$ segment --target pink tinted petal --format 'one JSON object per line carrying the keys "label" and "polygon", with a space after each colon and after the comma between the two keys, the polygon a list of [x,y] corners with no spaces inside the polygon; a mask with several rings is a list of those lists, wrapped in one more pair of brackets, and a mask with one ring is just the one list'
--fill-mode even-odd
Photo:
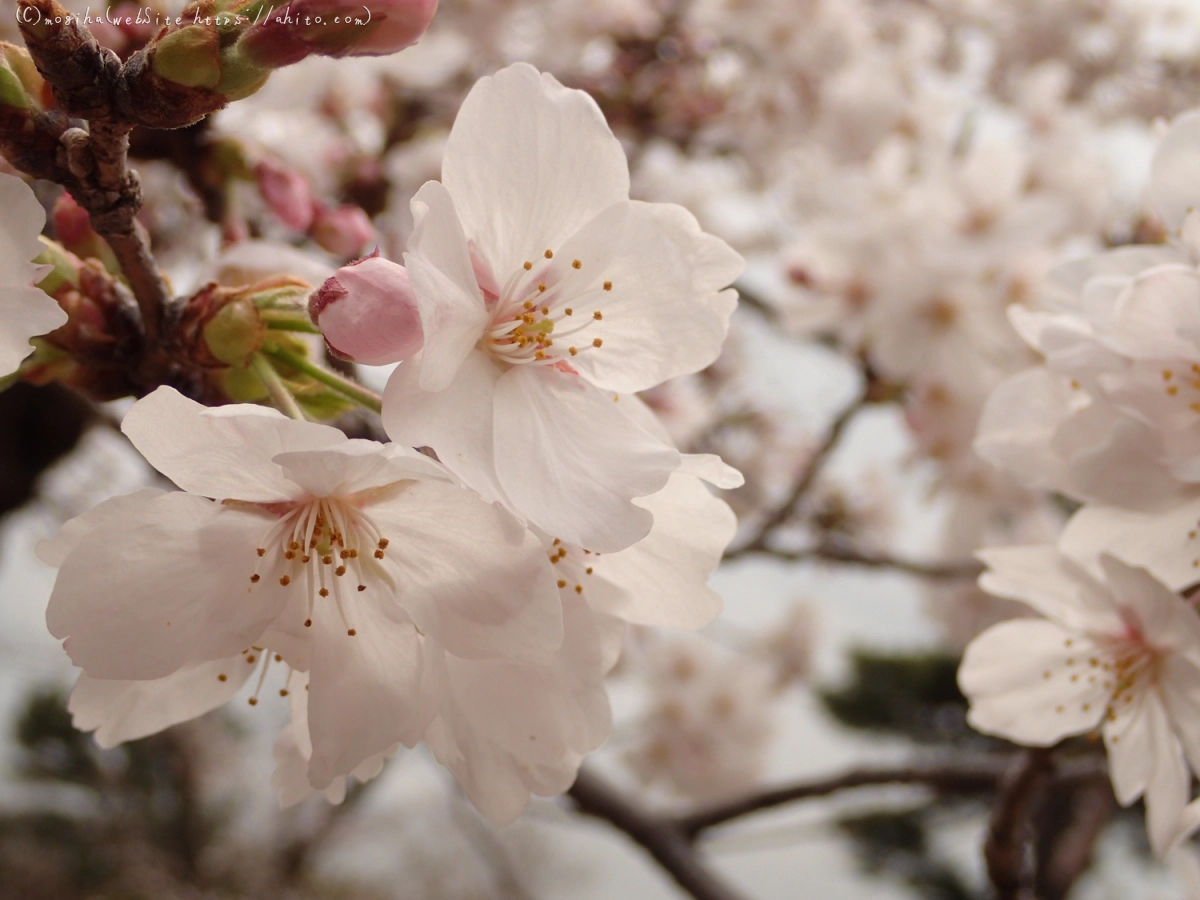
{"label": "pink tinted petal", "polygon": [[1011,547],[990,547],[975,554],[991,569],[981,576],[979,583],[982,589],[997,596],[1025,603],[1040,613],[1073,630],[1093,630],[1116,633],[1124,629],[1109,594],[1087,575],[1085,570],[1063,555],[1054,544]]}
{"label": "pink tinted petal", "polygon": [[57,568],[62,565],[70,553],[83,538],[94,531],[130,517],[136,518],[137,513],[147,504],[167,493],[159,488],[144,488],[130,494],[109,498],[86,512],[66,522],[53,537],[38,542],[35,549],[37,557],[46,564]]}
{"label": "pink tinted petal", "polygon": [[200,716],[222,705],[235,695],[256,668],[238,656],[185,666],[172,674],[153,680],[131,681],[96,679],[81,673],[68,703],[75,727],[83,731],[95,731],[96,744],[105,748],[156,733],[171,726]]}
{"label": "pink tinted petal", "polygon": [[93,677],[109,679],[155,679],[169,675],[187,664],[231,657],[254,643],[286,602],[285,590],[270,578],[254,585],[248,580],[259,564],[255,549],[271,523],[262,517],[232,510],[206,499],[183,493],[168,493],[82,537],[61,566],[47,610],[47,626],[56,637],[65,638],[65,647],[73,662]]}
{"label": "pink tinted petal", "polygon": [[1194,111],[1178,116],[1157,149],[1152,164],[1148,191],[1152,202],[1169,229],[1173,231],[1180,228],[1188,212],[1200,206],[1200,112]]}
{"label": "pink tinted petal", "polygon": [[[718,357],[736,301],[736,292],[724,291],[745,267],[742,258],[720,239],[702,232],[694,217],[679,205],[632,202],[617,203],[602,212],[556,250],[556,262],[568,280],[564,285],[586,312],[600,311],[603,318],[592,323],[586,333],[587,340],[600,339],[604,345],[585,350],[570,362],[598,387],[619,392],[643,391],[673,377],[702,369]],[[579,270],[567,269],[577,258],[581,263]]]}
{"label": "pink tinted petal", "polygon": [[484,334],[488,319],[484,298],[478,286],[465,237],[452,200],[445,187],[437,182],[427,182],[411,201],[414,224],[405,259],[417,302],[424,336],[424,361],[421,371],[421,388],[430,391],[440,391],[449,385],[468,354]]}
{"label": "pink tinted petal", "polygon": [[260,161],[254,168],[254,174],[263,198],[273,213],[288,226],[299,231],[306,231],[313,220],[314,202],[308,182],[300,173],[286,166],[277,160],[268,157]]}
{"label": "pink tinted petal", "polygon": [[435,461],[407,447],[381,444],[371,440],[353,439],[328,449],[282,453],[273,459],[287,474],[288,478],[312,496],[343,496],[367,492],[406,480],[434,478],[447,481],[452,477]]}
{"label": "pink tinted petal", "polygon": [[437,453],[440,461],[462,481],[490,502],[504,502],[506,498],[496,477],[493,432],[493,409],[495,385],[502,374],[484,353],[474,351],[467,356],[451,384],[437,394],[423,390],[420,385],[423,356],[402,365],[390,377],[385,393],[382,420],[389,437],[395,442],[413,447],[430,447]]}
{"label": "pink tinted petal", "polygon": [[659,491],[680,462],[679,452],[651,436],[620,410],[612,395],[599,391],[579,377],[549,368],[528,366],[511,369],[495,385],[495,437],[496,467],[500,482],[515,509],[548,534],[593,551],[614,552],[629,546],[649,533],[653,514],[632,504],[632,499]]}
{"label": "pink tinted petal", "polygon": [[357,257],[377,236],[370,219],[362,208],[355,205],[347,204],[332,208],[317,207],[309,234],[322,248],[343,259]]}
{"label": "pink tinted petal", "polygon": [[1033,746],[1051,746],[1066,736],[1090,731],[1102,721],[1109,694],[1099,683],[1089,683],[1085,677],[1071,678],[1097,646],[1089,640],[1046,620],[1020,619],[997,624],[976,637],[967,648],[958,675],[959,685],[971,703],[968,721],[976,730]]}
{"label": "pink tinted petal", "polygon": [[551,567],[541,544],[515,517],[496,505],[487,504],[471,491],[451,484],[434,482],[409,482],[393,496],[365,509],[389,541],[384,563],[396,584],[397,597],[418,627],[456,655],[468,658],[499,657],[543,661],[562,645],[562,626],[559,597]]}
{"label": "pink tinted petal", "polygon": [[443,165],[443,181],[453,197],[467,235],[502,282],[547,249],[558,251],[562,242],[607,206],[628,199],[629,177],[625,154],[593,99],[582,91],[564,88],[555,78],[519,62],[477,82],[463,102],[447,143]]}
{"label": "pink tinted petal", "polygon": [[133,405],[122,421],[122,430],[149,462],[183,490],[217,499],[236,499],[255,502],[272,502],[296,498],[298,490],[272,458],[287,451],[324,449],[343,443],[348,439],[340,431],[328,426],[290,420],[276,411],[252,404],[207,408],[182,396],[172,388],[162,386]]}
{"label": "pink tinted petal", "polygon": [[407,359],[419,352],[424,340],[415,294],[405,268],[381,257],[373,256],[339,269],[309,301],[310,314],[321,329],[326,342],[339,355],[367,365],[382,365]]}
{"label": "pink tinted petal", "polygon": [[587,558],[593,572],[582,579],[585,595],[593,609],[635,624],[692,629],[703,627],[718,615],[723,604],[719,595],[706,586],[708,578],[716,568],[736,528],[736,517],[726,504],[711,495],[706,487],[696,478],[676,472],[662,491],[635,502],[654,514],[654,525],[648,536],[624,551]]}
{"label": "pink tinted petal", "polygon": [[[374,755],[400,743],[410,747],[420,739],[436,711],[442,692],[441,654],[434,643],[423,639],[413,624],[401,612],[379,601],[347,603],[347,623],[333,602],[318,603],[314,609],[308,711],[312,750],[307,776],[312,787],[321,791]],[[349,636],[348,624],[357,632]]]}

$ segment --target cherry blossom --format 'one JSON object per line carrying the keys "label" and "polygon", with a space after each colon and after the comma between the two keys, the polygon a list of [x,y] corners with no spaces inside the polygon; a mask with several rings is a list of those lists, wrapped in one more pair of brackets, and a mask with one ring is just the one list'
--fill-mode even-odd
{"label": "cherry blossom", "polygon": [[[310,783],[319,790],[393,744],[418,742],[436,710],[444,685],[442,656],[547,660],[562,644],[561,608],[538,541],[512,517],[452,482],[436,462],[405,448],[348,439],[334,428],[290,420],[257,406],[206,409],[162,387],[133,406],[121,426],[141,453],[184,490],[171,493],[143,492],[109,502],[68,523],[42,556],[60,568],[46,617],[49,627],[88,678],[76,707],[89,705],[89,692],[134,703],[126,687],[93,685],[89,679],[144,682],[173,677],[177,683],[139,690],[170,693],[209,673],[208,699],[192,698],[190,709],[216,705],[257,669],[260,687],[272,662],[309,673]],[[151,727],[152,723],[110,724],[112,739]],[[148,713],[158,721],[175,715],[161,708]]]}
{"label": "cherry blossom", "polygon": [[45,221],[45,212],[29,187],[12,175],[0,173],[0,205],[5,211],[0,228],[0,355],[0,376],[11,373],[31,351],[28,339],[52,331],[67,322],[66,314],[53,300],[34,285],[49,268],[29,262],[43,251],[38,238]]}
{"label": "cherry blossom", "polygon": [[631,500],[657,492],[680,462],[677,450],[653,437],[623,410],[622,396],[702,368],[717,358],[735,302],[735,292],[721,290],[741,272],[742,259],[718,239],[703,233],[692,216],[679,206],[630,202],[626,157],[591,98],[519,63],[479,82],[464,101],[446,148],[442,183],[428,182],[412,201],[415,226],[404,258],[420,313],[423,351],[393,374],[385,396],[384,423],[392,439],[413,446],[431,446],[448,467],[487,498],[504,501],[540,528],[567,541],[605,552],[627,547],[650,531],[651,515]]}
{"label": "cherry blossom", "polygon": [[1200,621],[1192,607],[1145,569],[1132,567],[1105,553],[1077,562],[1052,545],[988,549],[979,554],[989,568],[979,582],[987,592],[1029,605],[1045,618],[1019,618],[990,627],[967,646],[958,680],[971,705],[968,720],[978,730],[1033,746],[1050,746],[1071,735],[1099,731],[1105,739],[1114,789],[1121,804],[1128,805],[1144,794],[1150,842],[1161,859],[1200,823],[1200,805],[1189,804],[1192,773],[1200,769]]}

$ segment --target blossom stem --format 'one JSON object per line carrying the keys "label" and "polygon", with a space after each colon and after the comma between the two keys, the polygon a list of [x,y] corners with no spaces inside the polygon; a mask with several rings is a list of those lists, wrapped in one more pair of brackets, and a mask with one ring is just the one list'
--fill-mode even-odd
{"label": "blossom stem", "polygon": [[259,353],[252,357],[251,366],[270,395],[273,402],[277,408],[291,418],[301,421],[308,420],[291,392],[263,354]]}
{"label": "blossom stem", "polygon": [[299,332],[314,334],[321,334],[320,329],[312,323],[307,314],[288,310],[272,309],[259,309],[259,316],[269,329],[280,331]]}
{"label": "blossom stem", "polygon": [[349,379],[323,368],[300,356],[276,347],[264,348],[263,353],[300,371],[366,408],[378,413],[382,411],[382,398],[377,394]]}

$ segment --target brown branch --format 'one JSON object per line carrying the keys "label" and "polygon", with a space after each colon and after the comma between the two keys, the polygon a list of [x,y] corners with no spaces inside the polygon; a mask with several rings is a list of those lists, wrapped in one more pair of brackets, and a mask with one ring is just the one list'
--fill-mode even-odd
{"label": "brown branch", "polygon": [[747,546],[726,554],[726,560],[752,554],[769,556],[789,561],[808,561],[825,562],[876,569],[889,569],[920,577],[943,579],[972,579],[978,577],[984,568],[977,562],[947,563],[937,563],[923,562],[826,543],[814,547],[797,550],[784,550]]}
{"label": "brown branch", "polygon": [[988,875],[998,900],[1035,900],[1032,890],[1033,865],[1030,837],[1030,819],[1040,791],[1050,774],[1053,766],[1051,750],[1038,748],[1024,752],[1005,778],[990,824],[984,852]]}
{"label": "brown branch", "polygon": [[774,530],[788,521],[796,512],[801,501],[816,481],[823,467],[838,445],[848,425],[861,409],[869,403],[868,393],[864,391],[856,400],[843,409],[834,420],[825,438],[816,449],[808,464],[794,484],[786,500],[770,513],[759,526],[756,535],[740,547],[727,554],[727,558],[750,552],[769,550],[768,540]]}
{"label": "brown branch", "polygon": [[696,900],[738,900],[740,895],[706,867],[698,857],[697,851],[675,819],[656,815],[642,808],[634,801],[625,797],[599,777],[586,768],[581,770],[575,783],[568,793],[580,812],[606,821],[637,843]]}
{"label": "brown branch", "polygon": [[1037,878],[1037,896],[1043,900],[1061,900],[1066,897],[1077,880],[1090,867],[1094,845],[1109,823],[1117,804],[1109,778],[1101,771],[1077,786],[1072,796],[1069,820],[1059,833],[1054,835],[1044,859],[1039,859]]}
{"label": "brown branch", "polygon": [[964,794],[983,793],[994,790],[1010,766],[1011,756],[989,756],[970,761],[946,762],[877,769],[854,770],[825,779],[794,784],[766,790],[684,815],[677,820],[677,827],[693,840],[704,831],[742,817],[802,800],[824,797],[840,791],[865,787],[902,784],[926,786],[940,793]]}

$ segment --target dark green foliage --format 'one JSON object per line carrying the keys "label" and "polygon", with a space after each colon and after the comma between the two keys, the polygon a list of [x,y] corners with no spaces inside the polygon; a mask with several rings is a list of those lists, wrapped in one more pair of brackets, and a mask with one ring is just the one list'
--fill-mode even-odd
{"label": "dark green foliage", "polygon": [[922,743],[951,743],[961,746],[991,746],[994,742],[975,733],[966,723],[967,702],[958,689],[956,678],[959,658],[936,653],[891,655],[859,650],[852,653],[852,678],[844,687],[822,691],[821,697],[826,708],[839,722],[851,728],[894,733]]}
{"label": "dark green foliage", "polygon": [[933,900],[975,900],[974,896],[956,872],[946,864],[931,858],[928,853],[928,810],[911,810],[900,812],[876,813],[840,820],[839,827],[851,840],[860,864],[867,873],[896,879],[917,891],[919,896]]}

